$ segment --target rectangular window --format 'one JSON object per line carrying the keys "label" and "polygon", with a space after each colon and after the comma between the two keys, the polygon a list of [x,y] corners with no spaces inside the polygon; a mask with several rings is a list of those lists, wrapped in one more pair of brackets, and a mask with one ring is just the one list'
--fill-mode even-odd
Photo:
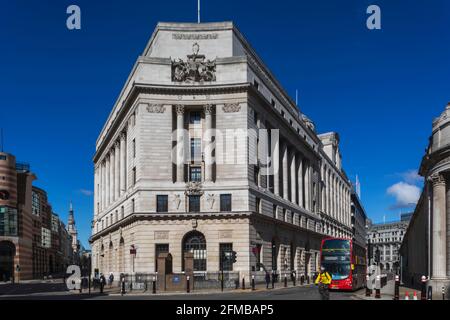
{"label": "rectangular window", "polygon": [[277,205],[274,204],[273,207],[273,218],[276,218],[277,214]]}
{"label": "rectangular window", "polygon": [[169,244],[155,244],[155,272],[159,271],[158,270],[158,259],[157,259],[160,253],[169,253]]}
{"label": "rectangular window", "polygon": [[132,170],[132,179],[133,187],[136,183],[136,168],[135,166]]}
{"label": "rectangular window", "polygon": [[33,191],[32,194],[32,213],[35,215],[39,215],[40,213],[40,195],[36,192]]}
{"label": "rectangular window", "polygon": [[231,260],[231,253],[233,250],[233,244],[231,243],[220,243],[220,247],[219,245],[220,251],[220,270],[227,271],[232,271],[233,269],[233,263]]}
{"label": "rectangular window", "polygon": [[168,195],[157,195],[157,212],[168,212]]}
{"label": "rectangular window", "polygon": [[220,211],[224,212],[225,211],[232,211],[232,205],[231,201],[232,199],[232,195],[230,194],[221,194],[220,197]]}
{"label": "rectangular window", "polygon": [[137,140],[133,139],[132,144],[132,150],[133,158],[137,157],[136,156],[136,141]]}
{"label": "rectangular window", "polygon": [[200,196],[198,195],[193,195],[189,196],[189,212],[200,212]]}
{"label": "rectangular window", "polygon": [[195,162],[199,162],[202,161],[201,148],[201,139],[199,138],[191,138],[191,161]]}
{"label": "rectangular window", "polygon": [[190,113],[190,124],[194,124],[194,125],[202,123],[201,122],[201,113],[198,111],[193,111],[191,112]]}
{"label": "rectangular window", "polygon": [[121,209],[121,219],[125,218],[124,217],[124,206],[122,206]]}
{"label": "rectangular window", "polygon": [[131,204],[132,204],[132,208],[130,209],[132,209],[132,213],[136,212],[135,211],[135,201],[136,200],[132,199]]}
{"label": "rectangular window", "polygon": [[257,90],[259,89],[259,85],[258,81],[254,80],[254,85]]}
{"label": "rectangular window", "polygon": [[190,167],[190,181],[201,182],[202,178],[201,177],[201,167]]}

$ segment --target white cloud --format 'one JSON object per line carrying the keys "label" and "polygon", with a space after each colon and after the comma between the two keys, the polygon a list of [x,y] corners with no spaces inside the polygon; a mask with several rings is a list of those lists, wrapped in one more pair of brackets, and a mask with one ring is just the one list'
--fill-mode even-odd
{"label": "white cloud", "polygon": [[416,204],[419,198],[421,193],[421,189],[415,185],[404,182],[399,182],[387,188],[387,193],[392,196],[396,197],[396,204],[392,207],[397,208],[403,208],[410,207]]}
{"label": "white cloud", "polygon": [[89,197],[93,195],[93,191],[84,189],[80,189],[80,191],[79,189],[80,193],[84,195]]}
{"label": "white cloud", "polygon": [[419,175],[417,171],[415,170],[409,170],[400,174],[405,182],[409,184],[417,184],[422,182],[423,181],[423,177]]}

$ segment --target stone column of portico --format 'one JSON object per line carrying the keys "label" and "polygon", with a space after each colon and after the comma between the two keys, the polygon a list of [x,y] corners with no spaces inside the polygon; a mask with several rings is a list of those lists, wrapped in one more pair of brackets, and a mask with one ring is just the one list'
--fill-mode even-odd
{"label": "stone column of portico", "polygon": [[295,151],[296,150],[292,149],[292,153],[290,167],[290,174],[291,180],[290,178],[291,186],[291,201],[292,203],[296,203],[297,190],[296,187],[296,158]]}
{"label": "stone column of portico", "polygon": [[115,150],[111,148],[110,155],[110,192],[110,203],[113,203],[115,200],[115,192],[114,194],[115,188],[115,175],[114,177],[115,169]]}
{"label": "stone column of portico", "polygon": [[109,205],[110,201],[110,156],[108,153],[106,157],[105,176],[105,208]]}
{"label": "stone column of portico", "polygon": [[104,183],[104,174],[103,176],[104,169],[103,171],[104,164],[102,160],[99,165],[100,175],[99,195],[100,206],[100,210],[104,209],[103,208],[104,198],[104,187],[103,189]]}
{"label": "stone column of portico", "polygon": [[279,196],[280,194],[280,144],[280,140],[272,142],[274,145],[272,152],[272,158],[273,174],[274,194]]}
{"label": "stone column of portico", "polygon": [[305,164],[305,186],[304,184],[305,192],[305,209],[307,210],[311,210],[311,168],[309,162],[310,161],[305,161],[304,166]]}
{"label": "stone column of portico", "polygon": [[182,105],[176,105],[177,121],[177,160],[176,158],[177,163],[176,168],[177,166],[176,182],[184,182],[184,115],[185,107]]}
{"label": "stone column of portico", "polygon": [[283,176],[282,178],[283,182],[283,198],[287,200],[288,200],[289,196],[288,195],[288,152],[288,146],[284,143],[282,147],[282,152],[283,156],[282,158]]}
{"label": "stone column of portico", "polygon": [[122,132],[120,136],[120,178],[119,176],[120,182],[120,196],[124,194],[126,190],[126,148],[127,150],[126,141],[126,133]]}
{"label": "stone column of portico", "polygon": [[206,131],[205,132],[205,147],[204,151],[205,171],[205,182],[211,182],[213,174],[212,155],[212,118],[213,106],[209,104],[204,106]]}
{"label": "stone column of portico", "polygon": [[297,174],[298,184],[298,203],[300,207],[304,207],[303,200],[303,157],[300,155],[298,155],[298,163],[299,161]]}
{"label": "stone column of portico", "polygon": [[116,140],[115,145],[115,160],[114,175],[115,179],[114,184],[114,196],[115,200],[119,199],[120,195],[120,142]]}
{"label": "stone column of portico", "polygon": [[446,212],[446,184],[444,176],[440,173],[436,173],[431,176],[433,189],[432,228],[432,250],[431,254],[432,260],[432,270],[431,279],[446,279],[446,263],[447,265],[446,256]]}

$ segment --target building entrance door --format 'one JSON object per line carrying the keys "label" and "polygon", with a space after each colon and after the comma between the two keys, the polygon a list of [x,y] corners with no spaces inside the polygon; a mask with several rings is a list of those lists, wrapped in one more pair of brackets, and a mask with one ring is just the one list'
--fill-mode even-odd
{"label": "building entrance door", "polygon": [[15,245],[12,243],[8,241],[1,241],[0,244],[0,281],[9,281],[14,275],[14,263],[15,249]]}

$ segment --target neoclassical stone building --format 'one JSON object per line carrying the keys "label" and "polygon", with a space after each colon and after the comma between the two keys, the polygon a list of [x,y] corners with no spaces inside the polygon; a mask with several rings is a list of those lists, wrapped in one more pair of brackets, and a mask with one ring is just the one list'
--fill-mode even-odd
{"label": "neoclassical stone building", "polygon": [[262,277],[264,270],[297,270],[297,274],[312,274],[318,267],[320,241],[326,235],[351,238],[350,184],[342,168],[338,133],[317,134],[313,123],[298,108],[232,22],[219,23],[159,23],[144,51],[137,61],[97,140],[95,157],[95,208],[91,237],[93,269],[105,273],[156,273],[155,257],[160,253],[169,252],[173,255],[173,272],[183,272],[183,256],[186,251],[194,252],[194,268],[196,272],[214,272],[220,269],[220,253],[229,249],[237,252],[237,262],[233,265],[225,263],[223,269],[237,271],[248,279],[250,272]]}
{"label": "neoclassical stone building", "polygon": [[429,277],[428,285],[433,287],[433,297],[442,297],[441,293],[443,286],[446,293],[447,300],[450,294],[450,103],[448,103],[442,114],[432,122],[432,131],[428,147],[420,165],[419,174],[425,178],[424,188],[413,215],[400,249],[402,260],[402,274],[403,282],[416,287],[420,287],[420,280],[423,275]]}

